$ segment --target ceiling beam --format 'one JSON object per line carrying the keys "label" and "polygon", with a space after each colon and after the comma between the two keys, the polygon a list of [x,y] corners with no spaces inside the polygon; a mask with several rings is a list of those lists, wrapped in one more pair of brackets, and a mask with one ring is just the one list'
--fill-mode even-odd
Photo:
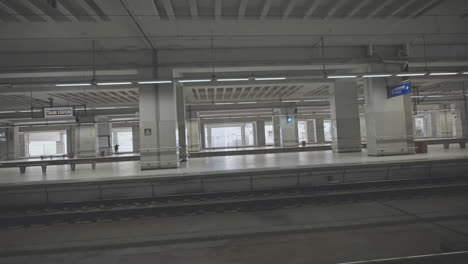
{"label": "ceiling beam", "polygon": [[346,3],[346,0],[337,0],[337,2],[335,2],[335,3],[329,11],[325,16],[324,19],[331,17],[336,13],[336,11]]}
{"label": "ceiling beam", "polygon": [[5,10],[6,12],[11,14],[13,16],[20,21],[24,23],[27,23],[31,21],[24,16],[19,14],[19,12],[18,12],[6,4],[4,2],[0,1],[0,8]]}
{"label": "ceiling beam", "polygon": [[269,11],[271,7],[271,1],[273,0],[265,0],[264,3],[261,13],[260,18],[262,20],[266,19],[266,18],[268,15]]}
{"label": "ceiling beam", "polygon": [[198,19],[198,9],[197,0],[188,0],[189,2],[191,15],[194,20]]}
{"label": "ceiling beam", "polygon": [[222,13],[222,0],[215,0],[214,7],[214,13],[215,19],[221,19]]}
{"label": "ceiling beam", "polygon": [[283,14],[282,19],[288,19],[288,18],[290,15],[292,11],[297,3],[297,0],[290,0]]}
{"label": "ceiling beam", "polygon": [[321,1],[322,0],[314,0],[313,2],[306,12],[303,18],[305,19],[309,18],[318,7]]}
{"label": "ceiling beam", "polygon": [[428,1],[423,5],[419,8],[407,16],[408,17],[416,17],[421,16],[423,11],[429,8],[434,7],[439,4],[443,2],[443,0],[431,0],[433,1]]}
{"label": "ceiling beam", "polygon": [[247,9],[248,0],[241,0],[239,8],[238,17],[240,19],[244,18],[245,17],[246,7]]}
{"label": "ceiling beam", "polygon": [[64,15],[70,20],[73,22],[79,22],[79,19],[74,15],[64,6],[58,1],[57,4],[57,10]]}
{"label": "ceiling beam", "polygon": [[348,19],[352,17],[359,11],[367,4],[368,4],[370,0],[364,0],[362,1],[352,9],[350,11],[345,17],[345,19]]}
{"label": "ceiling beam", "polygon": [[47,22],[55,22],[55,20],[44,12],[34,4],[33,5],[33,1],[24,0],[20,0],[22,4],[32,11],[34,13],[39,16],[44,20]]}
{"label": "ceiling beam", "polygon": [[369,14],[366,17],[366,19],[373,17],[386,7],[394,1],[395,0],[386,0],[384,3],[380,4],[381,5]]}
{"label": "ceiling beam", "polygon": [[86,13],[87,13],[97,22],[98,22],[102,19],[100,17],[95,11],[87,2],[87,1],[82,0],[84,1],[79,1],[75,2],[78,3],[84,10],[85,8]]}
{"label": "ceiling beam", "polygon": [[165,9],[167,16],[169,20],[174,20],[176,19],[173,7],[171,1],[172,0],[163,0],[163,5]]}
{"label": "ceiling beam", "polygon": [[406,2],[401,5],[395,10],[388,15],[387,14],[387,18],[390,17],[396,16],[398,13],[405,9],[416,1],[417,0],[406,0]]}
{"label": "ceiling beam", "polygon": [[155,0],[148,0],[151,1],[154,13],[155,13],[155,17],[158,21],[159,20],[161,19],[159,11],[157,5],[156,6]]}

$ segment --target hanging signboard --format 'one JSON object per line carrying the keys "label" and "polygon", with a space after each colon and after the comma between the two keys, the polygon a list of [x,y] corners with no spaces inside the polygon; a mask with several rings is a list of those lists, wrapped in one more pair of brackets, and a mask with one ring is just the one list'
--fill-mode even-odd
{"label": "hanging signboard", "polygon": [[49,108],[44,108],[44,118],[48,118],[67,117],[72,117],[74,116],[73,112],[73,107],[51,107]]}
{"label": "hanging signboard", "polygon": [[388,87],[388,98],[398,96],[411,93],[411,85],[409,81],[407,81],[399,84],[393,85]]}

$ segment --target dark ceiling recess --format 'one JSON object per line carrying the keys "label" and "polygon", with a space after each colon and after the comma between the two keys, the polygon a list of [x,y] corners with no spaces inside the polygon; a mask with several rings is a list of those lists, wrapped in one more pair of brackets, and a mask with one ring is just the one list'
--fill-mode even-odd
{"label": "dark ceiling recess", "polygon": [[57,8],[57,0],[47,0],[48,4],[54,8]]}

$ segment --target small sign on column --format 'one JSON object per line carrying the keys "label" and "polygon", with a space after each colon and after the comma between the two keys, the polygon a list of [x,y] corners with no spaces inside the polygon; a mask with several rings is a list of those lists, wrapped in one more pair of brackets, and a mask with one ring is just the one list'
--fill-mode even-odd
{"label": "small sign on column", "polygon": [[152,134],[152,130],[149,128],[145,128],[144,131],[144,135],[147,136],[151,136]]}

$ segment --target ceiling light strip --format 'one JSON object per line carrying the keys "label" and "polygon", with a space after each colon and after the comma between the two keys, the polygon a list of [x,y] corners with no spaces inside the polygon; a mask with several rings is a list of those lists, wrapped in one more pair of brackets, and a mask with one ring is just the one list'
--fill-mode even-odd
{"label": "ceiling light strip", "polygon": [[195,79],[191,80],[178,80],[179,83],[191,83],[206,82],[210,82],[213,80],[209,79]]}
{"label": "ceiling light strip", "polygon": [[266,81],[281,80],[285,80],[288,78],[284,77],[257,77],[256,76],[255,81]]}
{"label": "ceiling light strip", "polygon": [[172,81],[170,80],[155,80],[151,81],[142,81],[136,82],[139,84],[165,84],[172,83]]}
{"label": "ceiling light strip", "polygon": [[333,76],[327,76],[327,78],[332,79],[341,79],[352,78],[356,78],[359,76],[357,75],[335,75]]}
{"label": "ceiling light strip", "polygon": [[55,86],[60,87],[65,87],[80,86],[91,86],[91,83],[67,83],[63,84],[55,84]]}
{"label": "ceiling light strip", "polygon": [[133,83],[131,82],[101,82],[99,83],[98,81],[97,85],[99,86],[103,86],[118,85],[130,85]]}

